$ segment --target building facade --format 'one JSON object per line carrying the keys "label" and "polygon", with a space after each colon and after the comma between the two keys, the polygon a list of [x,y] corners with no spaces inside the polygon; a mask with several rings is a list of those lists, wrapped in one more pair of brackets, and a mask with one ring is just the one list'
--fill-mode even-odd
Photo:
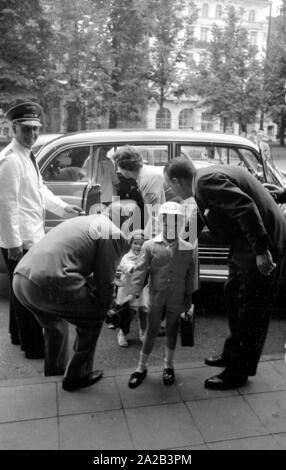
{"label": "building facade", "polygon": [[[205,50],[206,46],[212,37],[212,28],[214,24],[223,27],[226,7],[232,5],[242,13],[242,26],[248,31],[251,44],[257,47],[258,55],[261,59],[266,55],[269,30],[270,2],[266,0],[239,0],[235,1],[221,0],[195,0],[198,10],[198,17],[194,26],[194,30],[195,44],[191,52],[193,60],[198,64]],[[192,97],[184,97],[179,100],[171,97],[165,101],[163,110],[160,111],[158,103],[154,100],[150,100],[147,112],[147,124],[148,128],[191,129],[197,130],[222,131],[222,124],[219,119],[215,118],[209,114],[208,110],[203,108],[198,97],[194,96]],[[271,140],[275,140],[276,129],[276,125],[266,117],[264,123],[265,136]],[[259,116],[257,116],[257,122],[250,125],[248,131],[259,128]],[[239,132],[239,126],[235,124],[227,131],[237,133]]]}

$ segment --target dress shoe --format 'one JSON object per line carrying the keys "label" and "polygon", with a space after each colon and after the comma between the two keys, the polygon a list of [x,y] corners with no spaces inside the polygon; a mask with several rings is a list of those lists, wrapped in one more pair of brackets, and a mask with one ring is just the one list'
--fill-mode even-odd
{"label": "dress shoe", "polygon": [[25,357],[28,359],[44,359],[45,355],[43,350],[36,350],[32,351],[28,350],[25,350]]}
{"label": "dress shoe", "polygon": [[64,377],[63,381],[62,382],[62,388],[67,391],[75,391],[75,390],[90,386],[92,385],[101,379],[103,375],[103,371],[101,370],[96,370],[87,375],[80,377],[71,379],[71,378]]}
{"label": "dress shoe", "polygon": [[246,384],[248,380],[248,375],[231,373],[227,371],[223,371],[222,373],[212,377],[206,380],[204,385],[206,389],[217,390],[226,390],[240,387]]}
{"label": "dress shoe", "polygon": [[135,388],[139,386],[145,378],[147,374],[147,369],[146,369],[142,372],[140,372],[136,371],[130,375],[130,378],[128,384],[129,388]]}
{"label": "dress shoe", "polygon": [[209,357],[204,360],[206,361],[204,361],[206,365],[216,367],[226,367],[226,362],[222,354],[219,354],[221,355],[213,356]]}
{"label": "dress shoe", "polygon": [[164,368],[163,373],[163,383],[166,385],[172,385],[174,383],[175,379],[175,373],[173,368]]}

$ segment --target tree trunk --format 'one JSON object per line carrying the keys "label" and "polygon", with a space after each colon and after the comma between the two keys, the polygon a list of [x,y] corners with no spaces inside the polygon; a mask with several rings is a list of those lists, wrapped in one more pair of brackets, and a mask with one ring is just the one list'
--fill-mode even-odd
{"label": "tree trunk", "polygon": [[227,127],[227,119],[225,116],[223,119],[223,133],[226,133]]}
{"label": "tree trunk", "polygon": [[259,129],[262,130],[263,130],[264,126],[264,111],[261,110],[260,121]]}
{"label": "tree trunk", "polygon": [[118,116],[117,111],[111,108],[109,112],[109,128],[113,129],[117,128],[118,120]]}
{"label": "tree trunk", "polygon": [[282,118],[280,123],[279,130],[279,136],[280,144],[281,146],[285,146],[284,136],[285,130],[285,118]]}

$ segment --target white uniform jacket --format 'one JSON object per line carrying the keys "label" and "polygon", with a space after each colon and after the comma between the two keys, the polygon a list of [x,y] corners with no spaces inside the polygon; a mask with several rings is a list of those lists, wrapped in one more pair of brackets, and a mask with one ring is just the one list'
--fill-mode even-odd
{"label": "white uniform jacket", "polygon": [[45,208],[63,217],[65,213],[64,208],[68,205],[56,196],[44,185],[39,170],[38,172],[30,158],[30,150],[19,144],[18,140],[14,139],[0,154],[0,247],[5,248],[13,248],[23,245],[24,249],[29,249],[33,244],[41,239],[45,234],[44,230]]}

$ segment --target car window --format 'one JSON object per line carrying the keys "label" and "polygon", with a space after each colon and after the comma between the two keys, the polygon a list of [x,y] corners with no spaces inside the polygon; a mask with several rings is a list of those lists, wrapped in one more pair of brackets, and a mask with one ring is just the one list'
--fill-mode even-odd
{"label": "car window", "polygon": [[150,165],[160,166],[164,166],[169,161],[170,157],[169,145],[160,144],[156,145],[152,143],[148,144],[137,144],[133,142],[129,144],[126,143],[114,146],[109,153],[108,156],[112,158],[112,154],[122,146],[129,145],[136,149],[143,159],[145,164]]}
{"label": "car window", "polygon": [[164,148],[162,148],[154,149],[154,164],[157,166],[165,166],[168,161],[168,150],[167,146]]}
{"label": "car window", "polygon": [[87,181],[89,173],[90,147],[88,146],[82,146],[78,147],[74,147],[62,150],[53,157],[45,168],[43,174],[43,180],[51,182],[56,182],[67,181],[71,182],[76,181]]}
{"label": "car window", "polygon": [[243,149],[239,149],[239,153],[241,154],[246,166],[250,172],[254,174],[260,181],[265,182],[265,177],[262,163],[258,158],[252,151],[248,149],[242,148]]}
{"label": "car window", "polygon": [[182,155],[188,158],[191,158],[195,165],[199,168],[211,165],[229,165],[229,164],[243,167],[254,174],[260,179],[264,179],[263,167],[254,153],[250,150],[242,148],[238,148],[208,145],[205,146],[183,145],[177,151],[177,155]]}

